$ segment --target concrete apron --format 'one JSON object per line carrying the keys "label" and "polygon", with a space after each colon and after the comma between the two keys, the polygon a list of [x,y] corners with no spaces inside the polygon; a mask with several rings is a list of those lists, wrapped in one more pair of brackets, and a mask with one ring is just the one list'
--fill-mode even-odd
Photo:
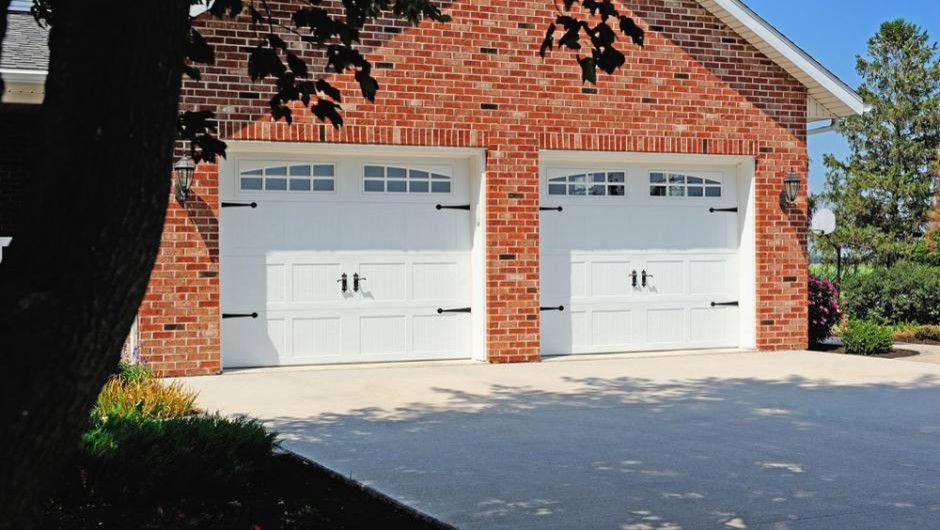
{"label": "concrete apron", "polygon": [[460,528],[919,528],[940,525],[940,365],[816,353],[690,352],[684,355],[619,355],[553,359],[543,363],[505,366],[458,362],[254,370],[183,380],[200,392],[199,404],[208,410],[255,416],[283,435],[283,446]]}

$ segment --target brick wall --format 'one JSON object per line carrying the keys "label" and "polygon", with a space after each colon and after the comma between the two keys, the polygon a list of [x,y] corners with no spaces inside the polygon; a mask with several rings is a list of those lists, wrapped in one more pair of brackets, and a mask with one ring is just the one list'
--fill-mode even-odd
{"label": "brick wall", "polygon": [[[581,85],[579,68],[569,52],[556,52],[543,61],[536,53],[545,27],[554,15],[552,2],[526,0],[506,4],[464,0],[445,4],[454,21],[448,24],[423,23],[416,29],[386,19],[366,28],[364,43],[382,88],[374,105],[363,100],[348,74],[330,79],[345,92],[346,126],[339,131],[315,121],[308,112],[297,112],[294,126],[270,123],[265,103],[272,92],[270,83],[250,83],[245,76],[247,56],[242,49],[260,38],[245,23],[201,18],[196,25],[216,48],[218,67],[204,69],[202,82],[185,84],[183,103],[187,108],[213,108],[218,112],[222,137],[236,139],[479,147],[487,148],[487,318],[489,359],[496,362],[537,361],[539,348],[538,151],[556,149],[747,155],[756,156],[758,345],[764,350],[806,347],[806,197],[788,213],[777,205],[783,178],[792,168],[806,177],[806,92],[804,87],[691,0],[638,0],[629,2],[638,24],[648,31],[645,49],[626,46],[627,68],[615,76],[601,75],[597,88]],[[215,167],[202,167],[196,189],[206,209],[196,217],[171,207],[160,264],[141,315],[141,348],[157,368],[169,372],[207,373],[218,369],[218,279],[200,276],[217,272]],[[290,12],[289,3],[274,3],[275,11]],[[183,264],[176,256],[194,260]]]}

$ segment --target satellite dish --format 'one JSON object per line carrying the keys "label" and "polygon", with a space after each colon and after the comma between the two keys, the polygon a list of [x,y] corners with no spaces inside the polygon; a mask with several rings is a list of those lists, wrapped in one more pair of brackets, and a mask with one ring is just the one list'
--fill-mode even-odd
{"label": "satellite dish", "polygon": [[811,231],[819,235],[828,235],[834,232],[836,225],[836,218],[834,213],[828,209],[821,209],[814,214],[812,218],[810,227]]}

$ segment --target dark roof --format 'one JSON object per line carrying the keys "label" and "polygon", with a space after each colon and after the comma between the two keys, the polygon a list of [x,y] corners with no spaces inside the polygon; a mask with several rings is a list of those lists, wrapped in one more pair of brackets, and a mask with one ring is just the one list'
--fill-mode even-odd
{"label": "dark roof", "polygon": [[8,25],[6,35],[3,42],[2,55],[0,59],[0,68],[4,69],[25,70],[47,70],[49,57],[48,45],[48,30],[39,26],[30,13],[16,12],[9,12],[7,16]]}

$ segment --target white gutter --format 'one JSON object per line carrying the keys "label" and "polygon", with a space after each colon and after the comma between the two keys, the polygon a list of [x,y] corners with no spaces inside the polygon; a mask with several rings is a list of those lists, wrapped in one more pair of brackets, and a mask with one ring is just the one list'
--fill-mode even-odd
{"label": "white gutter", "polygon": [[812,136],[826,133],[838,130],[837,120],[832,119],[829,125],[815,128],[807,129],[807,136]]}

